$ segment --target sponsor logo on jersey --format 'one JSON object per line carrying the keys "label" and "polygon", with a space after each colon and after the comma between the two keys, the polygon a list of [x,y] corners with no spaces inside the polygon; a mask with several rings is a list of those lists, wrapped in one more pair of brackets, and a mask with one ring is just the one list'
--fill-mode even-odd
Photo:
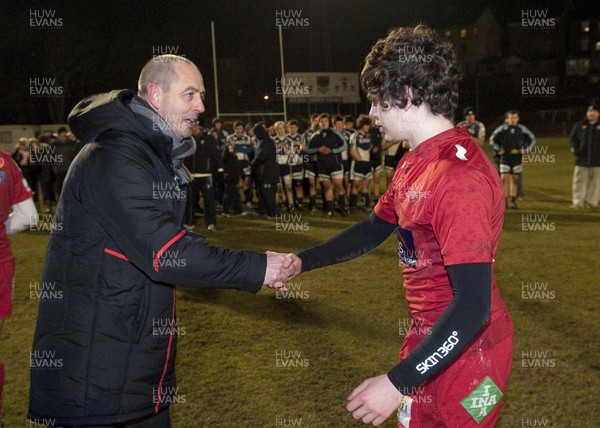
{"label": "sponsor logo on jersey", "polygon": [[461,404],[474,419],[479,424],[494,408],[502,398],[503,394],[490,378],[491,377],[487,376],[466,398],[461,401]]}

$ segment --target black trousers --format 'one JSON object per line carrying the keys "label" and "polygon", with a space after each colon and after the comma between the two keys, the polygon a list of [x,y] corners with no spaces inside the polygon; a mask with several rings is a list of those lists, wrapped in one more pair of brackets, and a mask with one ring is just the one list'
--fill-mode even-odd
{"label": "black trousers", "polygon": [[259,205],[257,211],[259,215],[266,215],[270,217],[274,217],[278,214],[277,210],[276,201],[276,194],[277,184],[262,184],[258,186]]}
{"label": "black trousers", "polygon": [[189,188],[190,194],[186,202],[186,213],[185,224],[194,224],[194,214],[197,210],[201,193],[202,193],[204,216],[206,226],[213,224],[216,225],[216,194],[212,176],[208,176],[206,177],[196,178],[190,183]]}

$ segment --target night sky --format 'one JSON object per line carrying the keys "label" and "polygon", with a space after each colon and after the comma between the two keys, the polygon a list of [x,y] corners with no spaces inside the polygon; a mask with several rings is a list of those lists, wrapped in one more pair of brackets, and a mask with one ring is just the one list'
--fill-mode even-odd
{"label": "night sky", "polygon": [[[346,1],[320,0],[290,1],[258,0],[182,1],[40,1],[34,2],[2,0],[0,77],[3,94],[0,106],[0,122],[5,123],[46,123],[57,117],[64,119],[75,103],[87,95],[118,88],[135,88],[139,72],[144,63],[157,53],[175,53],[186,56],[197,64],[204,76],[207,93],[206,118],[215,114],[210,22],[215,21],[221,100],[221,110],[268,109],[279,110],[280,106],[265,104],[261,96],[275,92],[275,79],[280,77],[278,37],[275,21],[277,11],[295,11],[309,24],[305,27],[284,29],[285,72],[316,71],[359,72],[372,44],[392,27],[423,22],[436,28],[473,23],[486,6],[490,6],[500,20],[518,20],[521,8],[541,7],[553,13],[563,9],[564,1],[458,1],[350,0]],[[64,102],[30,95],[30,78],[55,78],[65,93]],[[62,20],[59,28],[39,28],[30,26],[31,10],[46,10]],[[581,11],[591,10],[593,1],[572,2]]]}

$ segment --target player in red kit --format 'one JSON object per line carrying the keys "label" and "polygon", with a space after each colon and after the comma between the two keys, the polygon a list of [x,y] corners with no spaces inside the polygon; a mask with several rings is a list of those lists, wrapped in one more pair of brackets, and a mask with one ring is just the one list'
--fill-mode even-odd
{"label": "player in red kit", "polygon": [[374,249],[396,231],[405,291],[412,323],[400,351],[399,363],[386,374],[365,380],[348,397],[347,409],[355,419],[378,426],[397,410],[398,426],[408,428],[492,427],[497,419],[511,368],[513,343],[512,323],[493,277],[493,266],[501,231],[505,204],[502,185],[494,167],[465,128],[453,128],[453,114],[457,106],[459,77],[452,48],[427,26],[395,28],[383,39],[376,42],[366,60],[361,76],[362,87],[373,104],[370,112],[389,141],[408,140],[413,150],[402,158],[390,186],[367,219],[339,233],[328,241],[298,253],[294,261],[295,273],[349,260]]}
{"label": "player in red kit", "polygon": [[[37,216],[37,211],[31,197],[32,193],[19,168],[8,153],[0,151],[0,336],[2,331],[3,321],[12,314],[12,303],[13,281],[15,265],[14,259],[7,236],[16,232],[27,229],[31,223]],[[2,390],[4,379],[4,367],[0,356],[0,423],[2,419]]]}

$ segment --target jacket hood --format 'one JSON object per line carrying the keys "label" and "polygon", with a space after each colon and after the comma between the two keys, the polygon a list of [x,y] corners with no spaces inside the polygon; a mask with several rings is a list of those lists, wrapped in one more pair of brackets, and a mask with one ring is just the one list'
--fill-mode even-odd
{"label": "jacket hood", "polygon": [[139,115],[135,115],[128,106],[132,99],[136,96],[132,90],[124,89],[93,95],[82,100],[75,106],[69,115],[68,122],[73,133],[84,143],[94,141],[99,135],[108,130],[122,131],[136,134],[145,140],[151,139],[154,133],[151,124],[144,124]]}
{"label": "jacket hood", "polygon": [[261,124],[257,124],[253,129],[253,131],[258,140],[265,140],[269,138],[270,138],[266,129]]}

